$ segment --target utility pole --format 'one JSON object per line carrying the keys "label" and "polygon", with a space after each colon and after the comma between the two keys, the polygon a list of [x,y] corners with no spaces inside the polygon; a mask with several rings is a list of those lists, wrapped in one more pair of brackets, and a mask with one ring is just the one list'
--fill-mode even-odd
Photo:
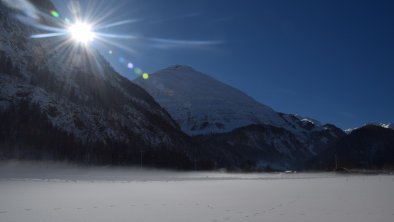
{"label": "utility pole", "polygon": [[335,155],[335,169],[338,169],[338,164],[337,155]]}

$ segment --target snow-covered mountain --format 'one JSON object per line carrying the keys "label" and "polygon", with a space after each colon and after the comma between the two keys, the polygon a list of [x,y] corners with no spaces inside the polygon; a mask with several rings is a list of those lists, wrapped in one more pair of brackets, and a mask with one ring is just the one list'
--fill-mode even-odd
{"label": "snow-covered mountain", "polygon": [[147,82],[140,77],[133,81],[149,92],[161,106],[165,108],[186,133],[194,137],[198,143],[202,144],[202,152],[223,164],[229,167],[236,165],[245,168],[256,166],[263,168],[271,168],[284,169],[301,166],[306,160],[320,153],[328,146],[346,134],[342,130],[330,124],[323,124],[316,120],[298,115],[280,113],[267,106],[260,103],[235,88],[220,82],[207,75],[197,71],[187,66],[175,65],[152,74]]}
{"label": "snow-covered mountain", "polygon": [[71,46],[61,47],[71,43],[62,38],[34,39],[29,37],[38,31],[26,23],[35,23],[57,26],[56,19],[47,15],[54,8],[49,0],[31,0],[33,9],[41,10],[35,17],[28,14],[16,7],[8,8],[0,0],[0,159],[18,158],[29,159],[49,159],[78,161],[88,163],[123,164],[139,164],[143,155],[144,165],[188,168],[198,165],[198,169],[211,169],[216,166],[237,167],[275,166],[277,168],[285,168],[291,165],[299,165],[307,159],[322,152],[327,147],[344,136],[344,132],[333,125],[321,123],[313,119],[296,115],[280,113],[237,90],[189,67],[176,65],[152,74],[148,80],[136,79],[134,84],[114,71],[108,62],[95,51]]}
{"label": "snow-covered mountain", "polygon": [[[148,80],[136,80],[143,86],[159,101],[160,105],[143,89],[115,72],[109,64],[96,51],[72,47],[60,47],[71,43],[62,38],[34,39],[29,37],[38,32],[25,21],[31,19],[35,23],[57,26],[56,18],[46,15],[55,7],[47,0],[33,0],[33,6],[41,12],[32,17],[22,19],[25,14],[17,8],[8,8],[0,1],[0,120],[0,159],[9,158],[62,159],[96,163],[139,163],[141,152],[145,155],[145,162],[155,165],[166,166],[190,166],[191,159],[204,168],[212,167],[214,162],[221,166],[225,164],[230,167],[243,165],[243,162],[285,160],[308,156],[318,151],[321,143],[327,143],[332,140],[329,128],[307,118],[279,113],[257,102],[240,91],[217,81],[188,67],[182,66],[171,67],[151,76]],[[229,134],[232,141],[224,134],[219,136],[209,137],[212,133],[228,133],[239,128],[234,134]],[[191,138],[182,132],[179,126],[190,135],[208,135],[208,137]],[[242,153],[241,146],[249,151]],[[229,140],[233,145],[227,146]],[[246,135],[240,137],[230,135]],[[249,126],[258,124],[255,128]],[[161,76],[165,77],[159,82]]]}
{"label": "snow-covered mountain", "polygon": [[[251,125],[266,125],[284,129],[292,133],[295,137],[312,155],[317,153],[321,147],[336,138],[342,135],[343,132],[334,126],[324,125],[315,120],[297,115],[287,114],[277,112],[271,108],[258,102],[240,91],[192,68],[187,66],[175,65],[152,74],[147,82],[141,78],[139,78],[133,81],[150,93],[162,107],[164,107],[181,127],[183,131],[192,136],[202,135],[206,135],[231,132],[232,130]],[[288,149],[290,145],[278,144],[276,149]]]}
{"label": "snow-covered mountain", "polygon": [[374,122],[371,122],[367,123],[360,127],[346,129],[345,131],[348,135],[349,134],[353,131],[369,125],[377,126],[388,129],[393,129],[394,131],[394,123],[382,123]]}
{"label": "snow-covered mountain", "polygon": [[[146,91],[115,72],[109,64],[96,51],[79,46],[75,47],[72,42],[66,42],[66,37],[39,39],[29,38],[33,34],[40,33],[27,23],[33,22],[39,25],[46,24],[56,27],[57,23],[56,18],[49,16],[50,11],[55,9],[50,0],[33,0],[30,9],[37,12],[35,16],[27,15],[17,7],[9,8],[0,0],[0,116],[1,121],[0,140],[0,158],[34,158],[81,159],[93,162],[105,162],[104,159],[114,163],[137,162],[141,151],[151,150],[151,159],[159,151],[164,155],[163,150],[179,152],[179,158],[187,159],[184,154],[191,146],[187,145],[188,137],[180,131],[179,127]],[[71,150],[80,148],[76,154]]]}
{"label": "snow-covered mountain", "polygon": [[240,91],[192,68],[187,66],[177,65],[158,71],[150,76],[149,81],[139,78],[133,81],[148,91],[163,107],[169,111],[172,116],[179,124],[183,131],[191,135],[199,135],[228,132],[237,128],[253,124],[265,124],[284,128],[293,132],[302,132],[312,130],[322,130],[321,123],[312,119],[296,115],[290,115],[278,113],[271,108],[258,102],[252,98]]}
{"label": "snow-covered mountain", "polygon": [[285,123],[281,116],[268,106],[263,105],[236,89],[220,82],[207,75],[199,72],[190,67],[177,65],[160,71],[150,76],[149,82],[140,78],[134,81],[148,91],[162,106],[168,110],[184,131],[190,135],[197,135],[213,133],[228,132],[236,128],[248,125],[261,123],[273,125],[282,125]]}

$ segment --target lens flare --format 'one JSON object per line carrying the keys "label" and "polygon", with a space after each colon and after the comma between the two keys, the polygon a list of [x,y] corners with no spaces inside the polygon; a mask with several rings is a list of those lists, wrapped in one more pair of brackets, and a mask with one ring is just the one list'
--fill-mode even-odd
{"label": "lens flare", "polygon": [[138,75],[141,75],[142,71],[141,69],[137,67],[137,68],[134,69],[134,73]]}
{"label": "lens flare", "polygon": [[[80,58],[87,53],[93,56],[87,56],[91,65],[100,68],[102,67],[95,54],[97,48],[104,47],[102,52],[111,57],[111,60],[117,61],[125,68],[146,80],[150,78],[149,74],[134,64],[128,55],[121,55],[124,52],[138,54],[134,47],[130,47],[127,45],[164,49],[176,49],[180,47],[187,48],[206,49],[212,45],[221,44],[221,41],[203,41],[181,40],[157,38],[148,37],[131,34],[119,34],[111,32],[111,28],[140,22],[143,19],[129,19],[117,21],[110,17],[115,14],[116,10],[112,8],[112,3],[100,5],[88,4],[84,10],[77,1],[69,1],[68,8],[70,13],[60,14],[58,11],[49,9],[43,12],[29,4],[27,0],[19,0],[25,3],[26,7],[22,7],[15,3],[20,1],[12,0],[4,0],[9,7],[22,11],[20,12],[29,11],[17,16],[17,18],[26,25],[33,27],[35,31],[29,36],[33,39],[53,38],[47,43],[53,45],[53,51],[63,51],[59,54],[65,63],[82,63]],[[36,13],[43,15],[43,19],[38,19]],[[106,20],[112,22],[106,24]],[[93,40],[95,44],[90,44]],[[72,16],[67,18],[66,15]]]}
{"label": "lens flare", "polygon": [[121,56],[122,57],[119,57],[118,61],[120,61],[118,62],[122,64],[125,63],[125,58]]}
{"label": "lens flare", "polygon": [[54,10],[53,10],[50,12],[53,17],[58,18],[60,16],[58,12]]}
{"label": "lens flare", "polygon": [[127,65],[127,66],[129,69],[133,69],[134,66],[133,63],[129,62]]}
{"label": "lens flare", "polygon": [[142,78],[146,80],[149,79],[149,74],[147,73],[143,73]]}
{"label": "lens flare", "polygon": [[92,29],[92,26],[86,23],[81,22],[77,22],[69,27],[68,30],[73,40],[74,40],[79,43],[86,44],[94,40],[96,36]]}

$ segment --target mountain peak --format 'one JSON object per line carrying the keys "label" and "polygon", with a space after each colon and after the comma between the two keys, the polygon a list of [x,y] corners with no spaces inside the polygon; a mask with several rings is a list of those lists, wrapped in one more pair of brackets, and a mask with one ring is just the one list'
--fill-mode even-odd
{"label": "mountain peak", "polygon": [[375,126],[388,129],[393,129],[394,131],[394,123],[385,123],[373,122],[369,122],[359,127],[351,128],[345,130],[346,133],[349,134],[353,131],[364,127],[371,126]]}
{"label": "mountain peak", "polygon": [[[233,146],[237,148],[242,147],[252,147],[262,151],[264,146],[275,146],[282,154],[294,157],[291,149],[297,150],[306,155],[314,155],[320,151],[320,147],[327,145],[336,138],[342,136],[343,132],[334,126],[324,125],[313,119],[296,115],[279,113],[267,106],[260,103],[239,90],[215,79],[188,66],[175,65],[152,74],[148,81],[138,78],[133,81],[150,93],[162,107],[166,109],[184,132],[191,136],[202,136],[198,138],[220,138],[212,144],[219,144],[224,141],[223,146]],[[291,143],[300,144],[290,148]],[[266,145],[261,145],[260,141],[270,141],[262,143]],[[279,140],[280,135],[284,136]]]}
{"label": "mountain peak", "polygon": [[169,70],[184,71],[190,71],[197,72],[193,67],[185,65],[176,64],[174,65],[173,65],[169,67],[164,69],[165,70]]}
{"label": "mountain peak", "polygon": [[174,119],[181,127],[183,131],[190,135],[201,135],[213,133],[222,133],[231,131],[237,128],[255,124],[265,124],[285,128],[300,134],[305,131],[312,131],[318,128],[323,130],[322,124],[316,120],[299,116],[295,116],[284,114],[280,114],[271,108],[259,102],[237,89],[231,86],[221,82],[208,75],[198,71],[189,66],[181,65],[174,65],[152,74],[150,79],[147,81],[140,78],[133,81],[146,90],[171,114]]}
{"label": "mountain peak", "polygon": [[269,107],[259,103],[255,100],[237,89],[219,81],[208,75],[200,72],[189,66],[179,65],[174,65],[152,74],[150,79],[146,81],[139,79],[133,81],[145,89],[166,109],[170,112],[185,132],[191,135],[196,135],[214,133],[227,132],[239,127],[254,124],[258,124],[262,123],[278,125],[284,121],[280,117],[274,110]]}

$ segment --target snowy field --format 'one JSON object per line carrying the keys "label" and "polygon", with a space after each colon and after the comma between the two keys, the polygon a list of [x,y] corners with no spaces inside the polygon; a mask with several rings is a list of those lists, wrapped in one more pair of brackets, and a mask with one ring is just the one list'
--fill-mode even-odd
{"label": "snowy field", "polygon": [[73,222],[82,221],[91,222],[110,221],[145,222],[187,222],[252,221],[257,222],[268,221],[315,222],[319,221],[358,222],[394,222],[394,175],[347,175],[325,174],[244,174],[206,173],[185,173],[148,170],[112,168],[80,168],[61,165],[1,163],[0,168],[0,222],[41,222],[68,221]]}

